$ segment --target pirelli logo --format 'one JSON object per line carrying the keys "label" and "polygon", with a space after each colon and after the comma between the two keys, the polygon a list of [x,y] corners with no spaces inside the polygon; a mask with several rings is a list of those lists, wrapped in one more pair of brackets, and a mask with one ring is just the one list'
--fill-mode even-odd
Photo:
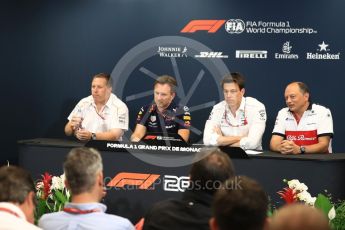
{"label": "pirelli logo", "polygon": [[141,189],[145,190],[150,188],[153,184],[160,176],[161,175],[155,174],[151,174],[133,173],[121,172],[123,173],[119,173],[106,185],[110,187],[115,187],[122,188],[126,186],[138,186],[138,189]]}
{"label": "pirelli logo", "polygon": [[191,20],[181,31],[181,33],[193,33],[197,31],[206,31],[209,33],[214,33],[218,31],[220,27],[224,24],[226,20]]}
{"label": "pirelli logo", "polygon": [[254,59],[267,59],[267,51],[265,50],[236,50],[236,58]]}

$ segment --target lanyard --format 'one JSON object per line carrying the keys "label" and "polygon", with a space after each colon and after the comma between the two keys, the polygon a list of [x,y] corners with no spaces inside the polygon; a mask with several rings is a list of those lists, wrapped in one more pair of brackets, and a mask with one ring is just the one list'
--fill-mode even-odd
{"label": "lanyard", "polygon": [[[174,116],[172,116],[170,115],[174,115],[170,110],[169,111],[167,107],[163,112],[161,112],[159,111],[156,105],[153,105],[155,106],[151,109],[153,110],[151,111],[156,110],[157,114],[162,116],[164,120],[173,120]],[[168,108],[170,106],[169,104]]]}
{"label": "lanyard", "polygon": [[246,100],[245,98],[245,102],[243,111],[241,119],[241,124],[239,125],[235,125],[231,124],[230,120],[230,116],[229,119],[228,121],[227,110],[227,109],[226,107],[224,113],[225,121],[229,126],[234,127],[244,126],[248,124],[246,114]]}
{"label": "lanyard", "polygon": [[100,210],[98,209],[83,210],[75,208],[65,208],[62,210],[68,213],[75,214],[87,214],[96,212],[100,212]]}
{"label": "lanyard", "polygon": [[105,104],[101,109],[100,111],[97,110],[97,106],[94,106],[95,111],[98,116],[103,120],[105,120],[105,116],[103,115],[102,114],[105,108]]}
{"label": "lanyard", "polygon": [[6,208],[0,207],[0,211],[6,212],[15,216],[19,218],[21,217],[15,212],[11,210]]}

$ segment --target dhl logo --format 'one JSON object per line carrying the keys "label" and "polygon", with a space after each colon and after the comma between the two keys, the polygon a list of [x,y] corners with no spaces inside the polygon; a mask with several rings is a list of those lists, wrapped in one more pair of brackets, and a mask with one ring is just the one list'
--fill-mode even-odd
{"label": "dhl logo", "polygon": [[139,189],[143,189],[144,190],[149,189],[152,184],[161,176],[157,174],[149,174],[135,173],[131,173],[121,172],[123,173],[118,173],[107,185],[107,186],[112,187],[117,187],[122,188],[125,186],[131,185],[134,186],[138,186]]}
{"label": "dhl logo", "polygon": [[226,20],[191,20],[181,31],[181,33],[193,33],[197,31],[206,31],[209,33],[214,33],[218,31],[220,27],[224,24]]}

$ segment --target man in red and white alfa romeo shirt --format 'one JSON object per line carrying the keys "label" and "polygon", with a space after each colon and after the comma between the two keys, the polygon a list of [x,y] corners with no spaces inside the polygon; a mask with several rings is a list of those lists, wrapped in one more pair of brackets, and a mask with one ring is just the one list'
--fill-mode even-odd
{"label": "man in red and white alfa romeo shirt", "polygon": [[288,107],[280,110],[277,117],[270,144],[271,150],[279,152],[283,154],[299,154],[322,153],[332,153],[331,140],[333,136],[333,122],[331,113],[329,109],[317,104],[312,104],[310,100],[310,94],[307,85],[301,82],[293,82],[286,87],[285,94],[285,100]]}

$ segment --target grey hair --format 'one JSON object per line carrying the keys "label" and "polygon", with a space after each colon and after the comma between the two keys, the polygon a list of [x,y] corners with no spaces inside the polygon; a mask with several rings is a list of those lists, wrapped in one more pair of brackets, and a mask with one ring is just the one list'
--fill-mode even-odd
{"label": "grey hair", "polygon": [[30,174],[25,170],[19,167],[15,166],[2,166],[0,169],[0,202],[10,202],[22,204],[25,200],[27,196],[31,191],[35,192],[35,187],[34,182]]}
{"label": "grey hair", "polygon": [[96,178],[97,174],[103,170],[102,158],[101,158],[100,154],[97,150],[92,148],[81,147],[79,148],[74,148],[69,152],[63,165],[64,170],[66,179],[73,194],[78,194],[91,191],[96,182]]}

